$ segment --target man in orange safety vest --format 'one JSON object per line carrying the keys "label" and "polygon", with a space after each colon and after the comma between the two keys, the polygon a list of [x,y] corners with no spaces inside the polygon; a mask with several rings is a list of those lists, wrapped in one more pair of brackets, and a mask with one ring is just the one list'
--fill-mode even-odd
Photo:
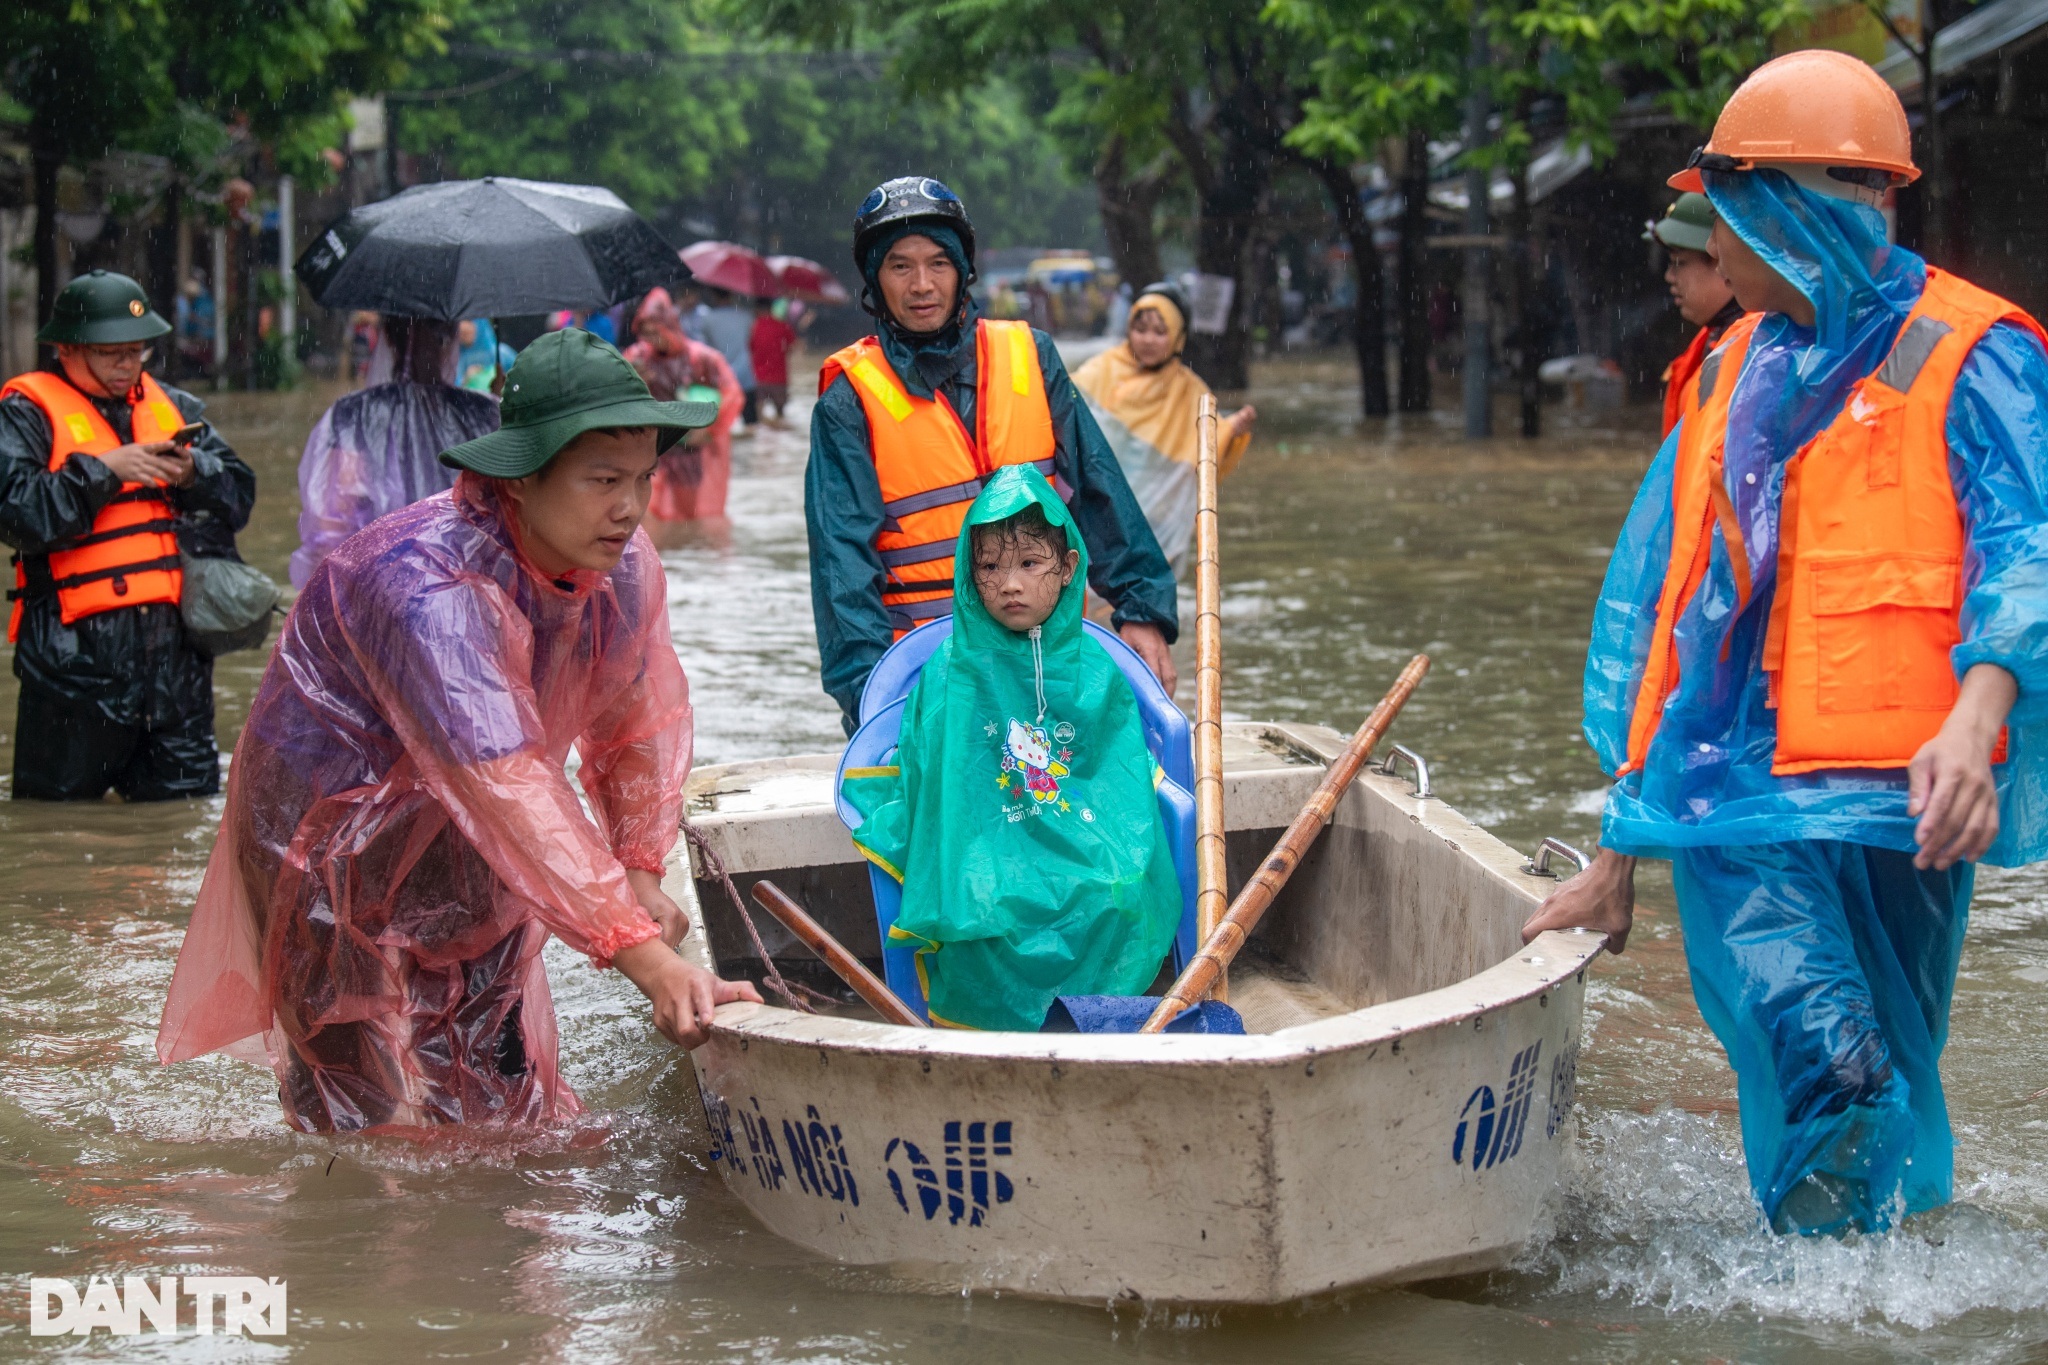
{"label": "man in orange safety vest", "polygon": [[861,303],[877,320],[877,331],[827,358],[813,415],[805,503],[815,621],[825,690],[840,703],[849,735],[859,721],[859,695],[873,666],[896,637],[950,612],[953,581],[952,553],[962,521],[988,475],[1005,463],[1037,466],[1069,506],[1088,549],[1091,588],[1111,605],[1119,633],[1172,691],[1177,614],[1175,578],[1115,458],[1048,336],[1023,322],[983,319],[968,289],[974,280],[975,236],[965,208],[949,188],[930,177],[900,177],[874,189],[855,217],[854,258],[865,282]]}
{"label": "man in orange safety vest", "polygon": [[193,648],[183,629],[181,551],[234,558],[234,533],[246,524],[254,497],[254,475],[201,416],[203,403],[144,372],[154,340],[171,332],[132,278],[97,269],[70,282],[57,296],[52,317],[36,338],[57,352],[49,368],[13,376],[0,389],[0,539],[14,550],[8,629],[20,691],[14,741],[13,798],[96,801],[111,787],[129,801],[212,795],[221,781],[213,726],[212,659]]}
{"label": "man in orange safety vest", "polygon": [[1872,1231],[1950,1199],[1954,1156],[1939,1067],[1977,859],[2012,866],[2048,855],[2048,355],[2041,327],[2020,308],[1887,241],[1885,197],[1917,176],[1904,108],[1870,66],[1838,52],[1800,51],[1760,67],[1734,94],[1676,188],[1706,194],[1716,214],[1709,248],[1746,312],[1703,359],[1696,396],[1644,482],[1600,593],[1586,675],[1586,736],[1614,782],[1606,800],[1598,858],[1546,901],[1524,930],[1595,928],[1620,952],[1632,923],[1635,858],[1670,858],[1695,998],[1735,1069],[1750,1182],[1765,1215],[1780,1232]]}
{"label": "man in orange safety vest", "polygon": [[1681,317],[1699,329],[1686,349],[1668,365],[1664,373],[1664,433],[1667,437],[1696,400],[1696,380],[1707,354],[1719,344],[1728,327],[1742,315],[1742,309],[1708,249],[1714,214],[1710,202],[1703,193],[1688,192],[1681,194],[1661,218],[1648,225],[1643,237],[1662,248],[1665,259],[1664,278]]}

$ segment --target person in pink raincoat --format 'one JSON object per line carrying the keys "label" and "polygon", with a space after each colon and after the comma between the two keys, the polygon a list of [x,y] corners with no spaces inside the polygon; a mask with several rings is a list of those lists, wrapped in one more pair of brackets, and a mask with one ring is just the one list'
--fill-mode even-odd
{"label": "person in pink raincoat", "polygon": [[624,353],[659,400],[682,398],[693,390],[716,390],[718,406],[716,418],[702,430],[693,432],[661,458],[648,515],[658,523],[723,518],[730,475],[732,429],[745,403],[745,395],[725,358],[714,348],[685,336],[678,311],[667,291],[657,288],[648,294],[633,317],[636,340]]}
{"label": "person in pink raincoat", "polygon": [[[759,997],[747,983],[724,983],[671,951],[687,923],[659,886],[665,859],[677,838],[692,737],[686,681],[670,638],[662,566],[640,525],[659,448],[712,419],[710,404],[658,403],[620,354],[588,332],[570,329],[536,341],[508,375],[501,430],[444,452],[457,486],[384,517],[339,546],[315,571],[291,611],[234,755],[225,814],[166,1002],[157,1049],[166,1064],[217,1050],[270,1057],[289,1124],[304,1131],[407,1131],[460,1123],[538,1124],[569,1118],[581,1108],[557,1072],[555,1023],[540,952],[550,932],[600,966],[618,966],[650,1000],[656,1028],[686,1048],[705,1040],[717,1004]],[[564,772],[573,744],[589,816]]]}

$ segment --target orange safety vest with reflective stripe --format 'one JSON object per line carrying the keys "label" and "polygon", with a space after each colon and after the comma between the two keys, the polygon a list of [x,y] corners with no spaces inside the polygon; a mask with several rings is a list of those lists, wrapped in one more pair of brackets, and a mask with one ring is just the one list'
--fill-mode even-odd
{"label": "orange safety vest with reflective stripe", "polygon": [[[1832,768],[1903,768],[1943,724],[1959,692],[1949,653],[1960,640],[1966,530],[1949,470],[1946,419],[1953,386],[1972,347],[1998,321],[2022,326],[2048,345],[2048,334],[2018,306],[1930,266],[1925,289],[1882,365],[1856,385],[1835,420],[1787,462],[1781,501],[1777,577],[1763,659],[1777,724],[1772,773],[1786,776]],[[1679,682],[1672,630],[1706,572],[1711,518],[1720,520],[1741,606],[1750,599],[1749,565],[1725,486],[1721,457],[1734,381],[1718,385],[1703,368],[1698,422],[1688,413],[1674,472],[1673,545],[1645,673],[1632,716],[1626,772],[1641,767],[1667,699]],[[1708,364],[1733,381],[1756,326],[1753,316],[1734,325]]]}
{"label": "orange safety vest with reflective stripe", "polygon": [[[89,533],[43,555],[15,555],[15,588],[7,638],[18,640],[25,596],[54,592],[63,624],[117,608],[179,601],[183,584],[175,525],[177,514],[158,486],[124,482],[119,493],[97,513]],[[116,449],[123,442],[91,401],[63,378],[48,372],[29,372],[7,381],[0,394],[21,393],[37,404],[51,424],[53,435],[49,469],[59,471],[73,452],[97,455]],[[153,378],[145,374],[130,401],[133,441],[137,444],[167,440],[185,424],[182,413]]]}
{"label": "orange safety vest with reflective stripe", "polygon": [[862,402],[883,503],[884,522],[873,544],[887,572],[882,595],[898,637],[917,625],[951,612],[955,547],[967,510],[993,470],[1008,464],[1033,464],[1066,499],[1072,494],[1054,474],[1054,436],[1045,383],[1031,329],[1026,322],[979,320],[977,324],[977,430],[971,435],[943,393],[927,400],[908,393],[891,367],[877,337],[870,336],[828,357],[820,372],[820,396],[844,373]]}

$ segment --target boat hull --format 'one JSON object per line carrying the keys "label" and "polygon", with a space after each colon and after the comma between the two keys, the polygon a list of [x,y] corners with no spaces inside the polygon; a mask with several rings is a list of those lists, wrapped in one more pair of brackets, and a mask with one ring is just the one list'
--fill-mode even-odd
{"label": "boat hull", "polygon": [[[1246,1037],[974,1034],[915,1030],[747,1004],[722,1008],[713,1040],[692,1054],[718,1166],[732,1191],[775,1233],[840,1262],[894,1266],[920,1280],[1069,1299],[1276,1303],[1350,1286],[1464,1272],[1504,1264],[1527,1239],[1568,1145],[1587,962],[1599,952],[1597,935],[1549,934],[1522,950],[1515,930],[1546,884],[1519,871],[1519,857],[1436,801],[1417,801],[1390,779],[1369,776],[1347,795],[1304,897],[1265,935],[1272,950],[1365,1006],[1328,1018]],[[1239,775],[1231,810],[1258,826],[1314,785],[1314,770]],[[1440,937],[1400,953],[1399,973],[1372,955],[1403,934]],[[1407,994],[1396,977],[1433,973],[1447,985]],[[693,878],[670,879],[700,917]],[[1337,738],[1308,731],[1320,751]]]}

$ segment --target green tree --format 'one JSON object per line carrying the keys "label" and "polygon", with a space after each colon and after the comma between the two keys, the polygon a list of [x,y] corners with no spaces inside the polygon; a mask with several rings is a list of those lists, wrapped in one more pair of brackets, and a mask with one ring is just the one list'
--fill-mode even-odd
{"label": "green tree", "polygon": [[1158,152],[1169,147],[1195,203],[1193,245],[1197,269],[1239,283],[1224,334],[1192,337],[1188,358],[1215,383],[1241,387],[1248,375],[1250,292],[1241,276],[1283,146],[1300,107],[1298,81],[1309,69],[1299,43],[1260,18],[1261,0],[904,0],[854,6],[848,0],[769,0],[749,12],[760,29],[824,45],[870,41],[895,53],[897,75],[911,91],[923,94],[964,90],[1005,69],[1046,65],[1078,69],[1079,78],[1061,72],[1053,127],[1096,135],[1100,150],[1091,164],[1112,244],[1124,261],[1157,263],[1144,220],[1169,179],[1159,168]]}
{"label": "green tree", "polygon": [[[1773,33],[1803,12],[1800,0],[1484,0],[1437,8],[1395,0],[1270,0],[1268,16],[1319,52],[1313,68],[1317,87],[1288,141],[1310,156],[1364,157],[1391,140],[1405,144],[1404,192],[1414,201],[1427,189],[1425,177],[1413,173],[1426,138],[1452,136],[1475,79],[1500,122],[1483,147],[1465,149],[1465,161],[1508,174],[1516,186],[1508,292],[1517,314],[1526,431],[1534,431],[1535,362],[1527,311],[1534,291],[1528,270],[1535,224],[1527,199],[1527,170],[1542,141],[1560,135],[1589,148],[1597,162],[1616,152],[1615,119],[1629,99],[1641,97],[1683,122],[1708,125],[1736,82],[1768,54]],[[1468,35],[1476,23],[1485,32],[1488,61],[1473,67],[1465,61]],[[1404,392],[1412,351],[1403,345]]]}
{"label": "green tree", "polygon": [[882,77],[886,57],[859,50],[814,51],[734,43],[714,12],[688,0],[665,0],[633,9],[577,7],[554,0],[479,0],[450,35],[445,59],[415,64],[404,89],[389,92],[399,143],[444,176],[503,174],[602,183],[619,193],[679,244],[703,235],[726,236],[766,250],[812,256],[843,272],[851,211],[877,182],[914,171],[943,177],[978,207],[985,245],[1071,240],[1093,234],[1084,208],[1036,111],[1016,85],[998,80],[912,102]]}
{"label": "green tree", "polygon": [[335,141],[343,126],[343,101],[351,91],[378,89],[396,78],[410,58],[432,50],[456,0],[129,0],[120,4],[93,4],[83,0],[18,0],[0,10],[0,47],[5,93],[27,116],[36,190],[39,315],[46,316],[54,296],[56,188],[60,167],[101,158],[117,148],[163,152],[187,169],[194,159],[225,144],[230,130],[243,131],[269,146],[284,169],[321,175],[320,148]]}
{"label": "green tree", "polygon": [[683,0],[654,0],[633,4],[584,5],[568,0],[473,0],[450,32],[445,56],[414,64],[405,86],[389,95],[398,146],[431,160],[449,178],[504,174],[547,180],[604,184],[638,207],[649,210],[702,188],[728,148],[746,145],[745,114],[755,87],[745,65],[719,50],[725,45],[697,22],[696,7]]}
{"label": "green tree", "polygon": [[1088,244],[1095,236],[1092,196],[1070,176],[1059,148],[1027,95],[1010,82],[994,81],[962,91],[911,102],[880,76],[879,63],[834,61],[822,54],[764,84],[749,113],[747,145],[728,149],[707,190],[670,210],[677,218],[693,218],[762,248],[814,257],[851,279],[849,250],[852,212],[875,184],[903,174],[932,174],[952,186],[973,210],[982,247]]}

